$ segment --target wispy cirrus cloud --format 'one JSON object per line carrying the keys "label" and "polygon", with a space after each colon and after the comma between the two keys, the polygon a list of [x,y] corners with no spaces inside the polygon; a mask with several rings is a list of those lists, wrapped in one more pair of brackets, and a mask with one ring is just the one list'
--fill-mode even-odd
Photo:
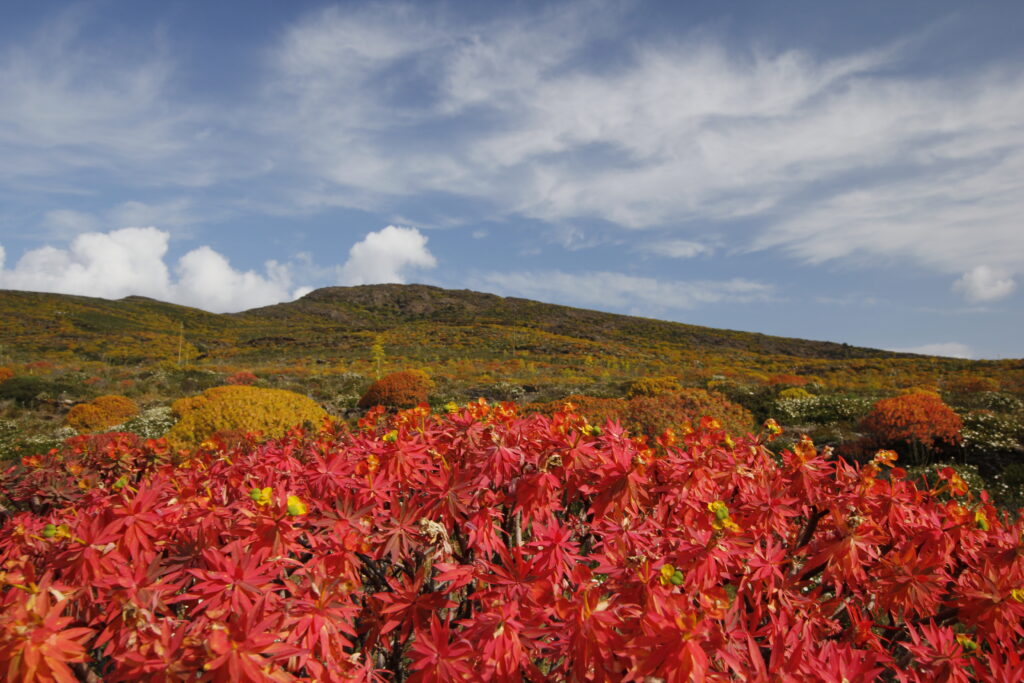
{"label": "wispy cirrus cloud", "polygon": [[608,64],[585,59],[587,52],[614,34],[620,4],[596,13],[588,2],[551,9],[542,16],[511,16],[476,23],[454,22],[442,13],[410,6],[333,7],[311,14],[288,30],[272,56],[273,83],[264,100],[279,135],[293,140],[304,172],[322,180],[319,192],[362,207],[380,207],[399,198],[439,193],[480,200],[501,216],[524,216],[554,223],[597,218],[628,230],[699,223],[704,231],[734,231],[733,220],[744,219],[746,232],[732,233],[759,249],[782,249],[811,264],[831,259],[897,258],[953,274],[983,264],[1024,263],[1024,234],[1017,219],[1024,207],[1024,78],[1018,70],[989,65],[966,71],[921,76],[900,68],[907,45],[871,47],[846,55],[826,57],[804,50],[744,50],[709,31],[629,44]]}
{"label": "wispy cirrus cloud", "polygon": [[775,289],[772,285],[740,278],[717,281],[701,280],[688,281],[668,280],[603,271],[587,271],[574,273],[557,270],[524,271],[477,273],[470,276],[470,286],[507,295],[547,301],[558,301],[562,303],[601,310],[625,310],[637,315],[651,316],[690,309],[707,304],[764,302],[775,298]]}

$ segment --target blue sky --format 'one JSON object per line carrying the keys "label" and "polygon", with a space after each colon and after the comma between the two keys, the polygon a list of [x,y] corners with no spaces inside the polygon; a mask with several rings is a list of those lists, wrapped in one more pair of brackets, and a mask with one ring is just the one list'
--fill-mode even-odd
{"label": "blue sky", "polygon": [[1024,43],[1024,3],[915,2],[664,2],[472,3],[166,2],[5,3],[0,12],[0,288],[56,291],[114,298],[137,293],[221,312],[288,300],[320,285],[419,282],[713,326],[885,348],[987,358],[1024,356]]}

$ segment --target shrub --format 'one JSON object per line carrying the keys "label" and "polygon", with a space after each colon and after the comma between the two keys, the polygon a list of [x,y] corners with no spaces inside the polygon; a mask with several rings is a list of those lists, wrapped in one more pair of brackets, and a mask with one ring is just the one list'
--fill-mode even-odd
{"label": "shrub", "polygon": [[177,448],[192,446],[209,438],[219,431],[259,432],[267,438],[282,437],[290,427],[304,423],[318,424],[327,414],[310,398],[290,391],[243,386],[221,386],[209,389],[197,396],[180,399],[173,403],[171,409],[178,421],[168,432],[166,436],[169,442]]}
{"label": "shrub", "polygon": [[884,399],[877,402],[861,423],[861,428],[875,436],[882,445],[907,444],[911,449],[915,459],[919,461],[923,454],[939,448],[958,444],[961,438],[962,420],[938,395],[928,392],[917,392]]}
{"label": "shrub", "polygon": [[858,421],[868,414],[874,403],[871,399],[859,397],[827,394],[798,398],[780,397],[773,402],[769,412],[771,417],[781,420],[786,424],[804,424],[808,423],[827,424]]}
{"label": "shrub", "polygon": [[138,406],[129,398],[117,395],[104,395],[87,402],[72,407],[65,417],[65,423],[80,433],[85,433],[99,431],[122,423],[138,414],[139,410]]}
{"label": "shrub", "polygon": [[809,378],[792,374],[777,374],[768,378],[767,383],[771,386],[778,386],[801,387],[805,385],[810,381]]}
{"label": "shrub", "polygon": [[237,371],[225,380],[227,385],[239,385],[248,386],[256,383],[259,379],[252,372],[244,371]]}
{"label": "shrub", "polygon": [[783,399],[804,399],[809,398],[813,395],[801,387],[789,387],[779,392],[779,397]]}
{"label": "shrub", "polygon": [[163,436],[177,422],[170,406],[157,406],[143,411],[120,426],[122,431],[135,434],[144,439],[151,439]]}
{"label": "shrub", "polygon": [[675,393],[683,390],[677,379],[673,377],[643,377],[632,382],[627,391],[627,397],[632,398],[638,396],[657,396],[668,393]]}
{"label": "shrub", "polygon": [[1021,448],[1021,439],[1024,435],[1024,423],[1018,415],[1005,415],[984,411],[974,411],[964,414],[961,434],[963,447],[968,455],[975,456],[1016,451]]}
{"label": "shrub", "polygon": [[23,406],[33,406],[47,399],[54,399],[61,395],[71,391],[71,387],[65,382],[53,381],[34,376],[18,375],[0,383],[0,399],[10,399]]}
{"label": "shrub", "polygon": [[588,396],[572,395],[563,400],[542,404],[529,404],[525,409],[549,413],[562,410],[566,403],[571,403],[579,414],[585,416],[591,423],[600,425],[609,420],[618,421],[634,435],[656,436],[668,429],[678,430],[685,425],[695,426],[701,418],[707,416],[716,419],[727,432],[739,435],[746,433],[753,427],[753,419],[749,411],[717,394],[700,389],[685,389],[679,392],[654,396],[637,396],[630,399],[600,398]]}
{"label": "shrub", "polygon": [[8,681],[278,681],[299,680],[434,683],[445,681],[850,681],[1020,681],[1024,610],[1024,523],[1003,517],[952,468],[940,468],[928,482],[906,476],[884,452],[862,467],[845,463],[803,439],[774,459],[757,438],[724,442],[719,431],[698,429],[674,446],[648,448],[612,430],[596,436],[576,415],[519,417],[512,406],[470,405],[442,417],[414,410],[349,433],[300,434],[258,445],[245,441],[197,450],[180,462],[160,444],[120,434],[75,438],[52,456],[27,458],[18,474],[0,473],[11,507],[0,523],[0,668]]}
{"label": "shrub", "polygon": [[425,372],[418,370],[407,370],[389,374],[373,383],[359,401],[358,406],[363,409],[379,405],[395,409],[410,408],[427,401],[429,391],[433,388],[433,384]]}
{"label": "shrub", "polygon": [[5,380],[11,379],[14,375],[13,371],[7,367],[0,367],[0,383],[7,381]]}

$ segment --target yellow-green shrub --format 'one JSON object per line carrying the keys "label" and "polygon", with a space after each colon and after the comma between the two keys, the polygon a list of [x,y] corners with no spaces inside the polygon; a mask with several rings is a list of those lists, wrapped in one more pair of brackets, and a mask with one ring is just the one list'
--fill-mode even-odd
{"label": "yellow-green shrub", "polygon": [[657,396],[668,393],[675,393],[681,391],[681,386],[676,378],[672,377],[643,377],[632,382],[627,391],[627,397],[632,398],[638,396]]}
{"label": "yellow-green shrub", "polygon": [[813,395],[801,387],[789,387],[779,392],[779,398],[786,399],[804,399],[809,398]]}
{"label": "yellow-green shrub", "polygon": [[289,428],[307,422],[317,425],[327,413],[310,398],[290,391],[238,385],[213,387],[196,396],[179,399],[172,404],[172,412],[179,420],[165,436],[172,445],[179,448],[193,446],[222,431],[247,432],[260,432],[266,439],[284,436]]}
{"label": "yellow-green shrub", "polygon": [[65,423],[79,432],[93,432],[123,423],[140,413],[136,403],[129,398],[117,395],[104,395],[82,404],[72,407],[65,418]]}

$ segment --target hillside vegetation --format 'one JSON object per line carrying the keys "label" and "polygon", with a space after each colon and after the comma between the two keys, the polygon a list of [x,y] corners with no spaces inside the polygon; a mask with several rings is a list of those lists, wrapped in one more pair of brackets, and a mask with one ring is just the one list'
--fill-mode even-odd
{"label": "hillside vegetation", "polygon": [[[284,390],[308,396],[328,414],[354,422],[373,403],[406,408],[412,401],[396,401],[367,393],[373,383],[393,373],[419,372],[426,383],[413,394],[435,407],[477,400],[512,401],[535,410],[552,411],[571,396],[597,419],[612,418],[652,438],[668,425],[680,432],[696,423],[705,407],[734,432],[772,417],[788,429],[779,444],[792,445],[802,432],[850,458],[865,460],[879,447],[896,449],[910,465],[932,469],[942,461],[959,465],[966,476],[983,477],[1009,501],[1017,500],[1024,475],[1021,441],[1024,434],[1024,361],[977,361],[931,357],[625,316],[463,290],[453,291],[418,284],[322,288],[292,302],[231,314],[216,314],[136,296],[119,300],[0,290],[0,459],[45,451],[85,428],[75,415],[94,409],[89,402],[106,395],[125,396],[142,410],[129,421],[103,428],[130,429],[146,437],[163,436],[180,416],[170,404],[225,384]],[[895,439],[901,425],[866,419],[878,400],[925,392],[956,413],[955,430],[939,439]],[[239,430],[233,422],[220,429]]]}

